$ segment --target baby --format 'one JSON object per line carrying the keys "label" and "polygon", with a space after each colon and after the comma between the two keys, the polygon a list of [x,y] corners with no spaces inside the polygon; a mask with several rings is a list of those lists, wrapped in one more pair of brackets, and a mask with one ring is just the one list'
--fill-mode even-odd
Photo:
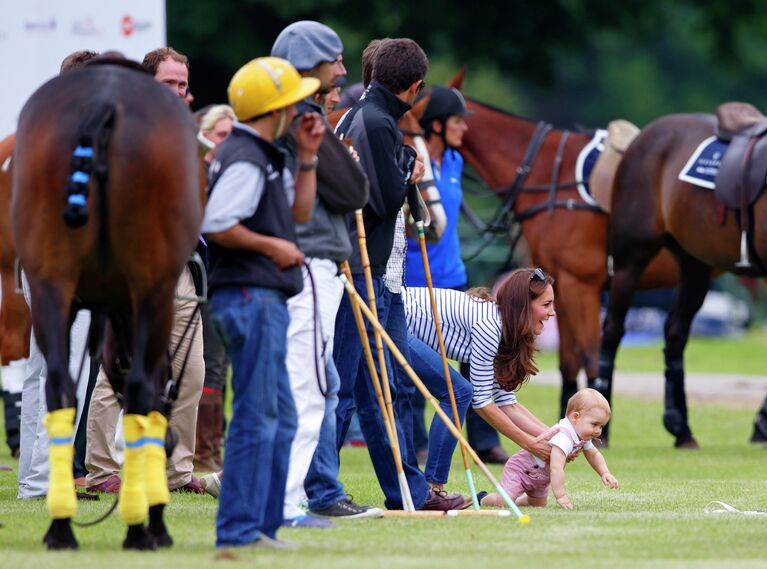
{"label": "baby", "polygon": [[[550,486],[559,505],[565,509],[573,509],[572,503],[565,493],[565,480],[564,469],[566,462],[575,458],[582,450],[589,463],[601,478],[604,484],[613,488],[618,488],[618,481],[609,471],[603,456],[593,444],[591,439],[598,438],[611,413],[609,403],[599,392],[593,389],[584,389],[579,391],[569,399],[566,411],[566,417],[558,423],[559,431],[548,441],[552,447],[550,464],[545,463],[526,450],[521,450],[508,459],[504,468],[500,483],[512,499],[520,506],[546,506]],[[480,504],[487,506],[507,506],[502,497],[495,492],[482,497]]]}

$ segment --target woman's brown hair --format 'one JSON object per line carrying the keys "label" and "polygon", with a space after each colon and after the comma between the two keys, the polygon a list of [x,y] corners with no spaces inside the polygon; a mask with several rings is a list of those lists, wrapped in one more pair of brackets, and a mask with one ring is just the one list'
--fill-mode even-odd
{"label": "woman's brown hair", "polygon": [[501,319],[502,334],[494,364],[496,380],[501,388],[507,391],[514,391],[529,379],[530,375],[535,375],[539,371],[534,362],[534,353],[538,351],[535,345],[535,325],[532,319],[532,301],[542,295],[548,286],[554,284],[554,279],[540,269],[523,268],[513,271],[499,286],[495,296]]}

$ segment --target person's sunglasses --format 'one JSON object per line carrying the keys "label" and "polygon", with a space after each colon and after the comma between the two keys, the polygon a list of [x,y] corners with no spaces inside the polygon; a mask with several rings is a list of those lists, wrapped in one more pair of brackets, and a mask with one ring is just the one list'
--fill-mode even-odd
{"label": "person's sunglasses", "polygon": [[416,94],[420,94],[426,86],[426,82],[423,80],[421,80],[416,90]]}
{"label": "person's sunglasses", "polygon": [[545,273],[539,268],[534,268],[531,273],[530,277],[530,281],[536,280],[540,281],[544,281],[546,280]]}

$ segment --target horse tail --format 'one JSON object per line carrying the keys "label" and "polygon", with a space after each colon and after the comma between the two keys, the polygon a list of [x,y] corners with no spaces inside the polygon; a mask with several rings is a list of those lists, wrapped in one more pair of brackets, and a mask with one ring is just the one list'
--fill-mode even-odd
{"label": "horse tail", "polygon": [[87,223],[89,216],[87,201],[89,194],[89,181],[92,173],[97,191],[103,196],[106,186],[108,166],[107,161],[108,145],[116,114],[116,108],[112,102],[103,102],[89,107],[77,130],[77,145],[74,149],[70,163],[70,173],[67,185],[67,203],[63,213],[64,223],[73,228],[79,228]]}

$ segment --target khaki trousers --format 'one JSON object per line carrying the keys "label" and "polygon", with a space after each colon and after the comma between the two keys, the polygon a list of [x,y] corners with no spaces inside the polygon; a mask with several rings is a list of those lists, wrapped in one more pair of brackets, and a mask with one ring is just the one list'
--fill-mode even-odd
{"label": "khaki trousers", "polygon": [[[195,435],[199,400],[202,392],[205,372],[203,356],[203,342],[202,325],[199,312],[196,317],[199,322],[194,333],[195,323],[191,326],[186,339],[172,362],[174,376],[178,378],[188,348],[189,355],[179,393],[171,414],[169,425],[177,437],[177,443],[173,453],[167,462],[168,485],[171,490],[184,486],[191,481],[195,448]],[[86,465],[88,472],[86,483],[88,487],[99,484],[121,469],[115,449],[115,436],[118,419],[121,410],[107,377],[102,367],[92,394],[87,424]],[[196,305],[194,301],[176,299],[175,303],[174,320],[171,332],[170,349],[172,354],[178,344]],[[179,280],[176,292],[178,297],[195,297],[195,290],[190,271],[186,267]]]}

